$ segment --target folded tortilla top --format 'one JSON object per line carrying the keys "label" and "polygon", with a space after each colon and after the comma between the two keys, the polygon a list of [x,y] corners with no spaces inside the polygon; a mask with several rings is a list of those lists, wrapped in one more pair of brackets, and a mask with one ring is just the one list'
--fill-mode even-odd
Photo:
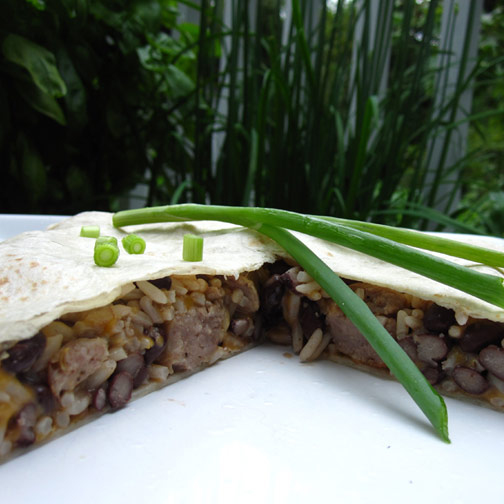
{"label": "folded tortilla top", "polygon": [[[92,309],[111,302],[120,295],[121,289],[138,280],[148,280],[171,275],[200,274],[238,276],[241,272],[258,270],[263,264],[290,257],[275,243],[257,232],[217,222],[203,222],[176,224],[171,223],[128,227],[125,231],[112,227],[112,214],[101,212],[85,212],[54,225],[49,230],[24,233],[0,244],[0,344],[29,338],[44,326],[64,313]],[[461,316],[504,322],[504,310],[448,286],[358,252],[305,235],[294,233],[341,277],[385,287],[432,301],[441,306],[453,309]],[[146,252],[141,255],[129,255],[123,251],[116,265],[110,269],[95,266],[93,259],[94,240],[80,237],[80,228],[84,225],[100,225],[102,235],[115,236],[119,239],[131,232],[139,232],[147,242]],[[190,232],[204,236],[204,261],[195,263],[182,260],[182,245],[183,235]],[[440,234],[453,239],[497,250],[504,250],[504,240],[497,238],[450,234]],[[453,262],[504,278],[504,274],[492,268],[474,264],[462,259],[450,258]]]}
{"label": "folded tortilla top", "polygon": [[[0,243],[0,458],[16,453],[18,448],[40,444],[109,409],[121,408],[131,399],[255,345],[265,339],[278,344],[290,345],[303,361],[326,358],[368,370],[388,373],[387,367],[332,299],[275,243],[255,231],[215,222],[153,224],[117,229],[112,226],[112,213],[86,212],[54,225],[46,231],[28,232]],[[455,289],[363,254],[299,233],[294,233],[357,293],[434,386],[446,394],[468,398],[497,409],[504,409],[504,310]],[[94,239],[79,236],[82,225],[99,225],[102,235],[115,236],[118,240],[130,233],[140,234],[146,241],[146,251],[140,255],[128,255],[122,248],[117,264],[108,268],[96,266],[93,259]],[[182,261],[183,237],[187,232],[204,236],[203,261],[193,262]],[[450,238],[503,251],[504,240],[444,234]],[[451,258],[454,262],[503,278],[503,271]]]}

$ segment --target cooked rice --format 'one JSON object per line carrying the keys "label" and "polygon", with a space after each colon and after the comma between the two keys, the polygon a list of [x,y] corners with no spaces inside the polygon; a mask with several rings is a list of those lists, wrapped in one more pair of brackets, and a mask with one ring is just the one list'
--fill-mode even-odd
{"label": "cooked rice", "polygon": [[147,281],[137,281],[137,285],[140,290],[153,301],[162,304],[166,304],[168,301],[166,296],[164,292],[152,283]]}
{"label": "cooked rice", "polygon": [[305,344],[300,352],[299,357],[301,362],[305,362],[313,359],[313,355],[321,343],[323,338],[323,333],[321,328],[317,328],[309,338],[307,343]]}

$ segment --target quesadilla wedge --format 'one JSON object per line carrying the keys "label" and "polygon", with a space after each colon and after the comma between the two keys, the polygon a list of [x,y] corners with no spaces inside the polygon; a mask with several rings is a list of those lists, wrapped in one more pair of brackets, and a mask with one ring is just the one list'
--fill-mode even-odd
{"label": "quesadilla wedge", "polygon": [[[50,439],[106,411],[120,408],[133,399],[249,348],[265,339],[291,347],[305,361],[326,358],[388,375],[386,366],[351,322],[310,276],[281,248],[255,231],[215,222],[156,224],[127,228],[145,238],[147,248],[142,256],[123,253],[112,268],[100,268],[93,263],[93,240],[78,236],[83,225],[99,225],[102,233],[119,239],[127,233],[112,226],[111,213],[86,212],[57,224],[47,231],[25,233],[0,244],[0,456],[5,458]],[[367,303],[372,312],[438,390],[449,395],[461,396],[496,409],[504,409],[504,310],[456,290],[371,257],[306,235],[296,234]],[[203,262],[182,261],[182,240],[187,232],[205,237]],[[502,251],[502,241],[477,237],[477,244]],[[503,277],[501,271],[470,265]],[[466,266],[468,261],[454,260]]]}

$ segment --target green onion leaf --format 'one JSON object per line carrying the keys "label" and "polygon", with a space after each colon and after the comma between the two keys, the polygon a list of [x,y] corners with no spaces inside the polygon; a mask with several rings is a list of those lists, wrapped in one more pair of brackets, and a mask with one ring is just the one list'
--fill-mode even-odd
{"label": "green onion leaf", "polygon": [[392,373],[403,386],[431,422],[444,441],[449,442],[448,431],[448,420],[446,406],[443,399],[433,388],[413,362],[394,339],[373,314],[362,299],[351,290],[327,265],[299,240],[286,230],[263,224],[257,230],[273,239],[286,250],[321,287],[326,291],[341,309],[360,331],[365,334],[368,341],[387,366]]}
{"label": "green onion leaf", "polygon": [[146,248],[146,244],[144,239],[134,234],[130,234],[123,238],[122,239],[122,244],[127,253],[132,254],[143,254]]}
{"label": "green onion leaf", "polygon": [[[445,403],[402,349],[377,320],[364,302],[321,260],[286,229],[302,232],[372,256],[459,289],[498,306],[504,307],[504,285],[501,277],[481,273],[402,244],[406,243],[419,247],[420,241],[415,237],[367,229],[348,221],[309,216],[286,211],[264,208],[212,206],[185,204],[125,211],[116,213],[112,218],[115,227],[162,222],[181,222],[191,220],[216,220],[256,229],[279,243],[319,284],[331,297],[366,338],[391,371],[420,407],[444,440],[448,442],[447,417]],[[501,257],[478,247],[468,249],[456,248],[452,255],[479,260],[489,260],[491,265],[501,264]],[[454,249],[453,244],[441,238],[436,237],[424,241],[427,249],[448,253]]]}
{"label": "green onion leaf", "polygon": [[183,240],[183,261],[189,261],[194,262],[201,261],[203,257],[203,238],[192,234],[185,234]]}
{"label": "green onion leaf", "polygon": [[117,244],[117,240],[115,237],[107,236],[103,236],[96,239],[94,250],[94,261],[97,266],[104,267],[109,267],[116,263],[119,256],[119,249]]}
{"label": "green onion leaf", "polygon": [[339,224],[393,240],[393,241],[423,249],[441,253],[455,257],[463,258],[477,263],[495,267],[504,267],[504,252],[498,251],[477,246],[446,238],[441,238],[433,234],[407,229],[360,221],[321,216],[316,216],[318,218]]}
{"label": "green onion leaf", "polygon": [[[366,254],[417,273],[465,292],[504,309],[504,280],[497,276],[479,272],[399,243],[393,240],[325,219],[281,210],[252,207],[209,206],[192,204],[185,204],[123,211],[114,215],[113,220],[115,226],[172,221],[203,220],[214,220],[228,222],[247,227],[253,227],[259,222],[289,229],[314,236]],[[440,243],[444,243],[444,238],[435,238]]]}
{"label": "green onion leaf", "polygon": [[82,226],[81,228],[80,235],[81,237],[85,237],[98,238],[100,235],[100,227],[95,225],[92,225],[88,226]]}

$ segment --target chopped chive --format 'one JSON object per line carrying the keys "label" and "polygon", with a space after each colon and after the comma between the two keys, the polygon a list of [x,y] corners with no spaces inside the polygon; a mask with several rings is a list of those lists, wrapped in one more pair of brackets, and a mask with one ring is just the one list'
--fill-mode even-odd
{"label": "chopped chive", "polygon": [[83,237],[98,238],[100,235],[100,227],[96,225],[90,225],[88,226],[83,226],[81,227],[80,236]]}
{"label": "chopped chive", "polygon": [[109,267],[116,263],[119,256],[119,249],[117,244],[117,240],[115,237],[107,236],[103,236],[96,239],[94,250],[94,261],[96,265],[103,267]]}
{"label": "chopped chive", "polygon": [[189,261],[194,262],[201,261],[203,257],[203,238],[192,234],[185,234],[183,240],[183,261]]}
{"label": "chopped chive", "polygon": [[137,235],[134,234],[130,234],[123,238],[122,239],[122,244],[127,253],[132,254],[143,254],[145,250],[146,246],[145,240]]}

